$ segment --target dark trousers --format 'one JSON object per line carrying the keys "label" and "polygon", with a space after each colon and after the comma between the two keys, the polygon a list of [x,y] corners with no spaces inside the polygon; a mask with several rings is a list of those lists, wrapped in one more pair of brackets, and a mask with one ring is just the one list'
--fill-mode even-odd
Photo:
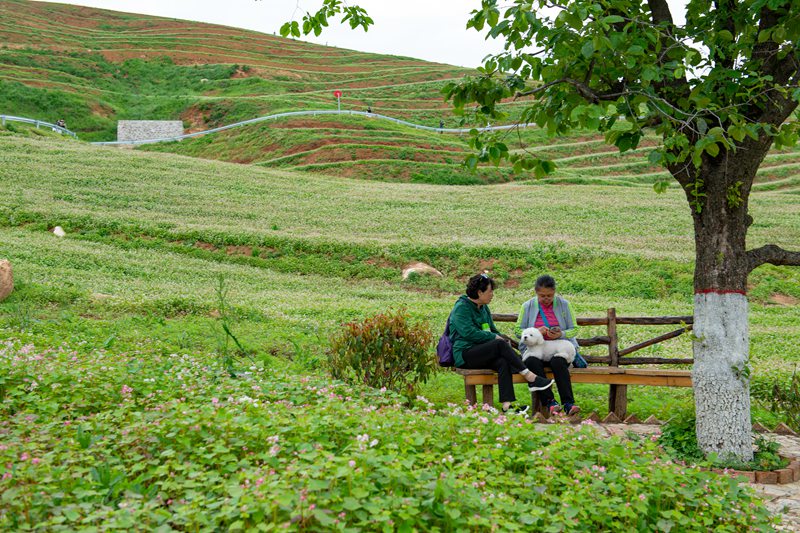
{"label": "dark trousers", "polygon": [[[552,370],[562,404],[574,404],[574,400],[570,377],[568,369],[569,365],[566,360],[560,357],[553,357],[550,362],[545,363],[534,357],[528,357],[524,362],[525,366],[534,373],[541,376],[545,376],[544,366],[549,366]],[[555,399],[553,393],[552,388],[537,392],[540,400],[545,406]]]}
{"label": "dark trousers", "polygon": [[495,339],[488,342],[474,346],[466,350],[462,354],[465,364],[463,368],[474,369],[481,369],[490,368],[498,373],[499,402],[515,402],[515,397],[513,383],[513,373],[518,373],[526,368],[517,354],[505,340]]}

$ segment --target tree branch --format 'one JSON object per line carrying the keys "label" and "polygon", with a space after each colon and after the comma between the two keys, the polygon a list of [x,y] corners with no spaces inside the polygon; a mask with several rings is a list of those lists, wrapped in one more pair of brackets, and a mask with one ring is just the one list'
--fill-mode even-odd
{"label": "tree branch", "polygon": [[671,26],[673,23],[673,19],[668,4],[666,0],[648,0],[648,5],[652,14],[653,23],[656,25],[663,22],[668,22]]}
{"label": "tree branch", "polygon": [[775,265],[800,266],[800,252],[788,251],[774,244],[769,244],[756,249],[749,250],[747,253],[748,266],[750,271],[765,263],[769,263]]}
{"label": "tree branch", "polygon": [[541,92],[557,84],[565,83],[573,86],[582,97],[592,103],[596,104],[603,100],[613,100],[622,95],[621,93],[609,94],[600,94],[596,93],[585,84],[577,80],[569,78],[562,78],[553,81],[531,90],[523,92],[517,91],[514,96],[515,99],[523,96],[527,96]]}

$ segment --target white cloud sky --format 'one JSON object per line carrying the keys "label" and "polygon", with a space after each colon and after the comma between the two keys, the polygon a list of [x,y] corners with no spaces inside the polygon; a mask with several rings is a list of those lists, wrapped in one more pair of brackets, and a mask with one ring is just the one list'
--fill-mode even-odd
{"label": "white cloud sky", "polygon": [[[502,48],[499,41],[485,40],[483,34],[465,28],[469,13],[481,4],[478,0],[403,0],[399,2],[386,0],[353,0],[349,3],[364,7],[376,23],[367,33],[360,29],[354,30],[333,22],[319,38],[303,38],[312,42],[356,50],[413,57],[438,62],[475,68],[487,54],[500,52]],[[319,0],[65,0],[59,2],[120,11],[214,23],[268,33],[277,33],[282,23],[293,18],[299,21],[306,10],[315,11],[320,4]],[[680,0],[670,0],[670,4],[683,2]]]}

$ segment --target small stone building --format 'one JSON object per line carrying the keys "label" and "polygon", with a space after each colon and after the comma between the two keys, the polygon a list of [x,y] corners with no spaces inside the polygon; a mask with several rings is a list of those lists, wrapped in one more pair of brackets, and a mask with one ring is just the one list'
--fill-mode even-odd
{"label": "small stone building", "polygon": [[183,124],[182,121],[131,120],[118,121],[117,138],[118,141],[137,141],[168,138],[179,136],[184,134]]}

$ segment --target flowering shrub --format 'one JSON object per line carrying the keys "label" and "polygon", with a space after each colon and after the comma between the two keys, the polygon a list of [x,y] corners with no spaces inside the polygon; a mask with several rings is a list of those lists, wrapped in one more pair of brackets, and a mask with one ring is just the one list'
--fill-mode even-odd
{"label": "flowering shrub", "polygon": [[398,392],[410,397],[416,392],[418,384],[425,383],[437,368],[430,350],[432,343],[432,334],[426,324],[410,324],[410,318],[405,310],[399,310],[393,313],[382,313],[365,319],[344,324],[341,330],[332,337],[329,363],[333,377],[353,383],[358,383],[377,388],[384,388]]}
{"label": "flowering shrub", "polygon": [[209,356],[116,354],[99,350],[83,356],[64,348],[42,351],[7,341],[0,344],[0,382],[5,390],[0,406],[0,530],[68,531],[93,529],[158,530],[356,530],[485,531],[501,527],[510,531],[732,531],[771,530],[769,515],[750,488],[709,472],[678,466],[662,456],[654,442],[598,438],[590,424],[547,426],[489,411],[451,405],[445,412],[434,409],[407,410],[393,393],[251,366],[230,378],[220,362]]}

